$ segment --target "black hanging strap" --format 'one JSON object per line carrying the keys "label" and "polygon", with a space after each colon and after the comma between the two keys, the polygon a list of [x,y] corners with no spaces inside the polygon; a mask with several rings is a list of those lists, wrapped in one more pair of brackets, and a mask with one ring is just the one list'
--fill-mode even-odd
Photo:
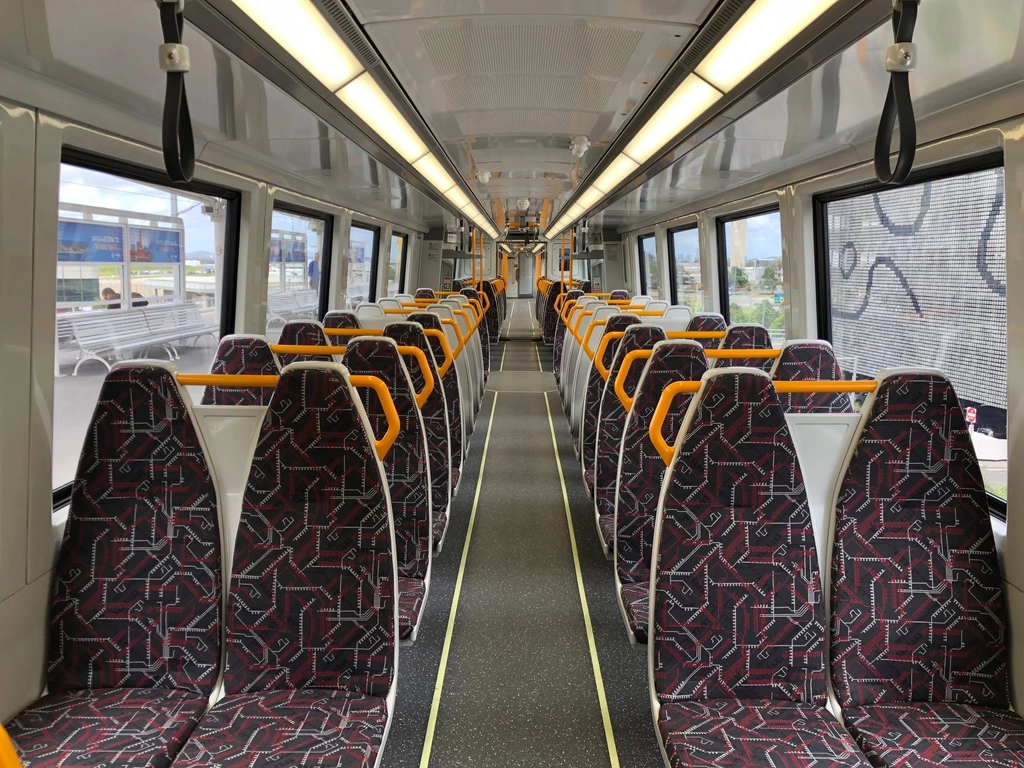
{"label": "black hanging strap", "polygon": [[191,182],[194,173],[195,161],[195,147],[184,77],[190,68],[189,50],[182,43],[183,22],[183,0],[158,0],[164,44],[160,46],[160,66],[167,74],[162,130],[162,144],[166,171],[172,182]]}
{"label": "black hanging strap", "polygon": [[[875,146],[874,161],[877,178],[881,183],[897,185],[906,181],[913,167],[916,152],[917,138],[916,124],[909,84],[909,74],[916,66],[917,50],[912,41],[920,0],[893,0],[894,10],[893,16],[894,44],[888,48],[886,66],[891,75],[890,83],[883,109]],[[900,133],[900,144],[895,169],[890,168],[890,150],[894,129],[898,118]]]}

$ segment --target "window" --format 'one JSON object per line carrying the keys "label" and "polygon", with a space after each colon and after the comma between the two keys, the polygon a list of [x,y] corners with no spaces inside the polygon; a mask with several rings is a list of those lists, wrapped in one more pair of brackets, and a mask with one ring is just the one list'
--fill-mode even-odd
{"label": "window", "polygon": [[[230,331],[230,322],[221,322],[232,314],[237,212],[232,193],[184,191],[64,162],[60,171],[56,288],[57,337],[54,395],[53,487],[57,489],[72,481],[95,402],[109,365],[119,360],[145,356],[172,361],[183,372],[209,372],[222,329]],[[160,177],[155,173],[142,172],[138,178]]]}
{"label": "window", "polygon": [[331,236],[331,218],[310,212],[304,212],[288,207],[275,206],[272,217],[267,290],[267,335],[274,343],[278,340],[284,324],[287,320],[322,317],[321,304],[327,292],[320,289],[327,286]]}
{"label": "window", "polygon": [[379,232],[377,228],[353,223],[350,230],[346,297],[348,307],[355,310],[361,302],[373,301],[376,297],[373,288],[376,277],[375,267]]}
{"label": "window", "polygon": [[847,376],[861,378],[872,377],[881,369],[898,366],[938,367],[950,378],[973,426],[974,440],[988,490],[1005,500],[1007,493],[1007,420],[1006,219],[1003,169],[999,167],[935,179],[914,185],[819,200],[817,223],[825,246],[819,249],[819,285],[826,287],[822,334],[830,336]]}
{"label": "window", "polygon": [[704,310],[704,289],[702,279],[698,229],[694,226],[670,231],[668,240],[670,252],[670,260],[673,266],[670,276],[672,280],[672,300],[674,304],[688,307],[693,314]]}
{"label": "window", "polygon": [[718,221],[721,268],[726,288],[723,305],[727,307],[726,318],[730,323],[758,323],[769,329],[774,346],[779,346],[785,341],[784,282],[782,259],[781,215],[776,210]]}
{"label": "window", "polygon": [[387,296],[393,296],[404,291],[405,276],[404,272],[405,266],[407,243],[408,237],[403,234],[392,234],[390,251],[389,255],[388,276]]}
{"label": "window", "polygon": [[656,242],[654,234],[638,237],[638,252],[640,271],[640,284],[641,293],[650,296],[655,299],[661,299],[660,276],[656,248]]}

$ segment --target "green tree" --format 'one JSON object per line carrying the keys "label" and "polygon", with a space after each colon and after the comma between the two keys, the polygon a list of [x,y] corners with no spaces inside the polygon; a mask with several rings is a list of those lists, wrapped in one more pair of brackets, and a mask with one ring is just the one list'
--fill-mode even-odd
{"label": "green tree", "polygon": [[779,282],[779,270],[777,265],[773,264],[770,264],[765,267],[762,277],[761,284],[764,290],[774,292],[775,287]]}
{"label": "green tree", "polygon": [[745,271],[739,267],[733,267],[730,272],[730,280],[733,285],[738,288],[747,288],[749,285],[749,280]]}

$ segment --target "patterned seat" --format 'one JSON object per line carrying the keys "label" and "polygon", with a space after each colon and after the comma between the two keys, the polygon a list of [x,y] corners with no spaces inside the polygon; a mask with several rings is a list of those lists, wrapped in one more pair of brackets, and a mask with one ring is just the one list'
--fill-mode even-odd
{"label": "patterned seat", "polygon": [[[383,460],[395,525],[397,571],[400,579],[424,581],[424,596],[429,586],[433,521],[431,500],[432,490],[425,426],[415,399],[412,378],[395,342],[389,338],[358,337],[349,343],[344,358],[345,365],[352,375],[370,375],[380,377],[388,387],[400,420],[401,428],[393,446]],[[415,640],[422,615],[423,599],[408,591],[399,591],[400,635],[400,640]],[[378,398],[372,390],[366,389],[360,392],[374,434],[384,434],[387,429],[387,421]]]}
{"label": "patterned seat", "polygon": [[[289,321],[283,326],[279,342],[282,345],[331,346],[331,343],[324,332],[324,327],[319,321]],[[332,358],[326,356],[293,354],[280,354],[281,367],[297,362],[330,362]]]}
{"label": "patterned seat", "polygon": [[[763,326],[756,324],[740,324],[730,326],[726,332],[726,337],[722,340],[720,348],[724,350],[761,349],[772,349],[772,343],[769,333]],[[716,360],[715,367],[721,368],[730,367],[748,367],[755,368],[765,371],[770,371],[774,365],[776,359],[768,358],[740,358],[723,358]]]}
{"label": "patterned seat", "polygon": [[609,298],[613,301],[623,301],[629,299],[629,291],[620,289],[612,291]]}
{"label": "patterned seat", "polygon": [[[281,369],[266,337],[260,336],[228,335],[221,339],[211,367],[211,374],[244,375],[278,375]],[[243,388],[232,387],[228,388],[206,386],[202,400],[202,405],[268,405],[274,389],[265,387]]]}
{"label": "patterned seat", "polygon": [[542,312],[542,317],[537,319],[541,325],[543,342],[546,344],[553,344],[558,316],[554,308],[554,301],[561,291],[561,284],[557,281],[551,283],[547,290],[547,294],[541,304]]}
{"label": "patterned seat", "polygon": [[205,717],[177,759],[174,766],[232,768],[275,764],[301,766],[374,766],[383,747],[396,662],[394,558],[386,482],[356,392],[349,386],[343,366],[329,363],[303,363],[285,368],[260,430],[244,496],[232,571],[227,636],[227,667],[224,677],[225,696]]}
{"label": "patterned seat", "polygon": [[[679,380],[699,380],[708,369],[702,346],[695,341],[667,340],[654,345],[652,356],[643,368],[634,398],[633,407],[627,415],[619,451],[614,516],[614,552],[621,607],[632,639],[640,643],[647,642],[648,605],[651,562],[657,506],[666,465],[650,439],[649,428],[663,389],[672,382]],[[663,433],[669,444],[674,444],[691,399],[691,395],[681,395],[674,399],[663,427]]]}
{"label": "patterned seat", "polygon": [[[431,503],[433,518],[433,532],[432,537],[435,548],[439,551],[447,528],[451,495],[450,469],[451,465],[450,446],[450,433],[444,387],[441,383],[432,348],[421,326],[413,321],[389,324],[384,330],[384,336],[393,339],[398,345],[419,348],[425,353],[430,369],[429,373],[435,383],[430,395],[420,410],[426,433],[432,492]],[[411,356],[406,361],[415,391],[422,391],[425,384],[423,373]]]}
{"label": "patterned seat", "polygon": [[498,341],[501,319],[500,313],[501,309],[500,301],[492,281],[484,280],[481,285],[482,292],[487,297],[489,304],[485,313],[485,319],[488,330],[488,336],[492,343],[497,343]]}
{"label": "patterned seat", "polygon": [[[609,378],[600,394],[593,471],[594,475],[593,488],[594,510],[597,518],[602,548],[607,556],[611,556],[615,534],[615,489],[622,437],[625,428],[626,410],[615,391],[614,384],[626,355],[633,351],[652,350],[657,343],[665,340],[665,333],[660,327],[648,325],[637,325],[627,329],[609,369]],[[632,397],[643,372],[642,363],[631,366],[624,384],[625,392]]]}
{"label": "patterned seat", "polygon": [[[828,342],[816,340],[787,342],[782,348],[780,356],[775,362],[771,372],[774,381],[842,381],[844,377],[832,347]],[[786,413],[852,413],[853,409],[849,395],[844,393],[807,393],[803,394],[782,394],[779,398]]]}
{"label": "patterned seat", "polygon": [[[487,319],[488,315],[485,314],[484,320],[480,324],[478,330],[483,361],[483,375],[485,383],[489,377],[490,369],[491,342],[496,339],[496,334],[492,335],[490,324]],[[483,307],[483,301],[478,291],[472,288],[463,288],[460,293],[469,299],[478,301]],[[464,308],[468,310],[469,306]]]}
{"label": "patterned seat", "polygon": [[[560,384],[561,378],[561,362],[567,328],[566,324],[559,317],[556,322],[556,326],[553,344],[553,371],[556,381],[556,385]],[[566,302],[574,299],[577,300],[583,296],[583,292],[578,290],[572,290],[567,293],[562,305],[563,308]]]}
{"label": "patterned seat", "polygon": [[1024,719],[1010,712],[1006,608],[983,480],[965,419],[951,383],[936,371],[881,371],[879,389],[865,401],[861,434],[842,479],[837,500],[831,586],[832,614],[831,673],[847,725],[863,749],[877,766],[1024,766]]}
{"label": "patterned seat", "polygon": [[220,671],[221,555],[216,490],[193,419],[188,395],[176,384],[173,365],[148,362],[116,364],[104,380],[81,455],[54,578],[47,677],[49,695],[24,710],[7,726],[26,766],[168,766],[204,712]]}
{"label": "patterned seat", "polygon": [[[580,459],[588,492],[593,492],[594,482],[594,460],[596,453],[598,421],[605,380],[595,365],[590,365],[585,386],[579,442],[580,450]],[[640,324],[640,320],[637,316],[629,314],[616,314],[607,318],[604,334],[624,332],[631,326]],[[623,339],[609,340],[601,360],[606,370],[610,370],[616,358],[616,354]],[[591,341],[592,347],[599,346]]]}
{"label": "patterned seat", "polygon": [[327,312],[323,319],[323,325],[326,328],[341,329],[359,329],[361,326],[357,316],[354,312],[348,311],[335,310]]}
{"label": "patterned seat", "polygon": [[[451,458],[450,471],[450,485],[452,496],[458,487],[461,476],[463,458],[462,413],[457,366],[453,363],[442,377],[449,425],[449,441]],[[419,324],[426,330],[443,331],[444,327],[438,316],[425,312],[409,315],[408,320]],[[438,338],[427,337],[436,360],[444,360],[444,353],[442,343]]]}
{"label": "patterned seat", "polygon": [[671,766],[865,766],[869,764],[826,707],[824,608],[808,500],[789,429],[768,375],[762,372],[724,370],[705,374],[672,463],[666,472],[655,537],[651,648],[651,668],[656,720]]}
{"label": "patterned seat", "polygon": [[436,297],[435,293],[432,289],[426,288],[420,288],[416,290],[414,295],[415,299],[435,299]]}
{"label": "patterned seat", "polygon": [[[705,331],[718,332],[727,330],[727,325],[723,316],[717,313],[697,313],[692,316],[688,324],[687,331]],[[698,342],[706,349],[711,349],[719,347],[721,339],[702,339]]]}

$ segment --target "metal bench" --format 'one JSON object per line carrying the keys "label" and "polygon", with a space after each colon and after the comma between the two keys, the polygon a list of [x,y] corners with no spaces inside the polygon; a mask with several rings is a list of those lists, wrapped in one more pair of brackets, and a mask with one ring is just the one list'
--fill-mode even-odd
{"label": "metal bench", "polygon": [[311,289],[295,291],[275,292],[269,294],[267,300],[268,316],[267,320],[268,326],[274,323],[284,323],[290,320],[299,319],[317,319],[319,304],[318,291]]}

